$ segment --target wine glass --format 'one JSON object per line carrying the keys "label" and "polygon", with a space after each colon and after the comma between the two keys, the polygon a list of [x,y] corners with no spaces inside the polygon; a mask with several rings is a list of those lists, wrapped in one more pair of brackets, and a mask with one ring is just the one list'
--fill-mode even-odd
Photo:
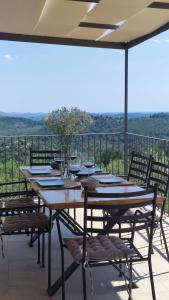
{"label": "wine glass", "polygon": [[95,166],[95,158],[92,156],[88,156],[87,159],[85,159],[83,163],[84,167],[88,169],[88,175],[89,177],[89,172],[90,174],[89,169],[90,169]]}
{"label": "wine glass", "polygon": [[86,159],[85,160],[83,163],[83,165],[87,168],[91,168],[95,165],[95,161],[94,157],[89,157]]}
{"label": "wine glass", "polygon": [[58,157],[54,160],[58,167],[57,168],[60,172],[61,177],[63,178],[64,163],[64,160],[60,158],[58,158]]}
{"label": "wine glass", "polygon": [[75,149],[71,150],[70,155],[70,160],[74,160],[77,159],[77,151],[78,150]]}
{"label": "wine glass", "polygon": [[77,154],[77,150],[74,150],[74,152],[71,152],[70,159],[70,160],[74,163],[70,164],[69,168],[69,172],[73,175],[74,175],[74,179],[75,177],[80,170],[81,168],[81,164]]}

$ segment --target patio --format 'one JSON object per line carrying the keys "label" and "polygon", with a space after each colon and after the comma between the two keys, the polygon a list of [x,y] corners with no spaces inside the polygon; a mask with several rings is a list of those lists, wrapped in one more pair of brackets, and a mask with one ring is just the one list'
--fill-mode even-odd
{"label": "patio", "polygon": [[[128,154],[132,149],[144,154],[153,154],[156,159],[165,162],[169,161],[168,149],[169,141],[128,134],[128,55],[129,49],[169,28],[169,2],[166,0],[155,2],[147,0],[139,2],[133,6],[133,1],[129,1],[125,8],[123,7],[124,1],[106,0],[89,0],[59,1],[52,0],[46,1],[40,0],[35,8],[35,1],[27,1],[18,9],[18,1],[13,1],[12,10],[10,1],[0,3],[1,18],[0,39],[4,40],[79,46],[114,49],[119,49],[125,53],[125,82],[124,105],[124,132],[109,136],[101,133],[97,137],[93,134],[90,142],[90,135],[75,137],[75,143],[79,138],[78,146],[83,152],[84,148],[88,154],[98,152],[98,163],[102,166],[101,154],[109,148],[113,152],[119,152],[119,156],[111,158],[108,168],[115,174],[127,173]],[[30,299],[37,300],[50,299],[46,292],[47,284],[47,268],[43,269],[36,264],[37,252],[37,244],[32,248],[27,246],[28,238],[21,236],[4,237],[5,258],[0,258],[0,298],[4,300],[13,300]],[[57,139],[53,136],[41,137],[43,136],[27,137],[0,137],[0,144],[1,150],[0,166],[4,181],[13,181],[20,178],[20,174],[15,169],[23,164],[28,164],[30,146],[48,149],[56,145]],[[87,273],[88,279],[88,299],[127,299],[126,287],[123,280],[119,279],[117,274],[110,267],[104,272],[101,268],[96,272],[92,270],[94,281],[94,296],[90,295],[91,287],[91,281],[89,272]],[[152,258],[157,299],[167,299],[169,294],[169,265],[165,258],[165,251],[161,244],[160,230],[156,229],[154,240],[155,253]],[[138,300],[143,298],[152,299],[147,264],[141,263],[134,266],[135,280],[138,284],[139,288],[133,290],[133,298]],[[68,299],[82,299],[82,284],[80,269],[66,283],[66,294]],[[53,274],[60,274],[60,259],[56,228],[52,231],[53,267]],[[146,251],[146,235],[137,234],[136,238],[142,250]],[[168,232],[169,218],[166,215],[165,224],[166,236],[169,244],[169,236]],[[52,299],[62,299],[60,289]],[[81,212],[77,216],[81,221]],[[68,255],[66,261],[71,260]],[[63,20],[67,21],[63,25]]]}
{"label": "patio", "polygon": [[[36,264],[37,252],[37,244],[32,248],[27,246],[28,238],[24,236],[4,237],[4,241],[5,259],[1,258],[0,261],[0,289],[1,299],[6,300],[19,300],[26,299],[41,300],[50,299],[46,292],[47,280],[47,268],[43,269],[38,265]],[[89,271],[87,271],[88,283],[88,299],[105,299],[124,300],[128,298],[125,285],[123,278],[118,279],[118,274],[110,267],[105,268],[96,268],[92,269],[94,296],[91,295],[91,281]],[[160,235],[160,231],[157,229],[155,234],[154,241],[155,250],[152,258],[157,298],[158,300],[167,299],[169,294],[169,288],[168,284],[169,278],[169,265],[165,258],[165,249],[161,246]],[[147,264],[146,262],[134,265],[134,280],[138,285],[139,288],[133,289],[133,299],[142,300],[146,295],[146,300],[152,299]],[[80,267],[67,282],[66,287],[66,291],[67,299],[73,300],[77,299],[82,300],[82,290],[81,269]],[[52,270],[53,274],[60,274],[60,254],[57,236],[56,228],[53,229],[52,236],[53,263]],[[143,254],[146,249],[146,235],[144,231],[142,236],[137,234],[136,238],[140,248],[142,248]],[[166,236],[169,246],[169,232],[168,228],[169,222],[169,218],[166,216],[165,223]],[[61,300],[61,288],[51,299],[56,299]],[[66,265],[70,262],[71,259],[69,255],[66,255]],[[81,215],[79,212],[78,219],[80,220]]]}

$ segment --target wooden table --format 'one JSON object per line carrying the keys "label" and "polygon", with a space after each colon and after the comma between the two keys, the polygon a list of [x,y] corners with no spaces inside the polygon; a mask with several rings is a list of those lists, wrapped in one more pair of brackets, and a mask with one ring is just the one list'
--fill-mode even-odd
{"label": "wooden table", "polygon": [[[65,212],[65,209],[70,208],[83,208],[84,204],[84,194],[82,190],[50,190],[46,191],[38,190],[38,194],[43,200],[46,205],[50,211],[54,210],[58,211],[57,216],[65,225],[64,220],[66,220],[65,222],[72,222],[72,218]],[[144,196],[140,196],[136,198],[127,198],[121,197],[123,198],[105,199],[101,198],[97,199],[93,198],[88,198],[88,201],[93,203],[102,204],[113,207],[113,205],[119,205],[119,210],[121,204],[136,202],[138,203],[144,199],[146,203],[146,201],[152,199],[152,194]],[[138,192],[143,190],[143,188],[133,185],[127,185],[123,186],[99,187],[95,189],[99,192],[115,193],[119,193],[124,194],[122,193]],[[49,296],[53,296],[56,292],[62,285],[62,281],[61,277],[56,280],[51,286],[51,275],[49,275],[48,294]],[[65,270],[65,280],[67,280],[76,270],[80,265],[74,262]],[[158,204],[163,202],[163,198],[158,195],[157,200]],[[51,255],[48,261],[49,273],[51,269]],[[83,228],[77,226],[77,231],[82,234],[83,232]],[[48,254],[51,250],[51,237],[49,234],[49,249]]]}
{"label": "wooden table", "polygon": [[[84,193],[82,189],[60,189],[54,188],[49,190],[48,188],[43,189],[35,183],[36,179],[39,175],[33,176],[29,173],[25,167],[20,168],[22,174],[26,180],[30,183],[32,187],[36,192],[38,196],[42,199],[49,210],[50,227],[52,230],[52,221],[59,212],[60,216],[60,220],[65,224],[69,224],[68,229],[71,223],[75,226],[76,230],[79,234],[83,234],[83,228],[64,210],[71,208],[75,209],[78,208],[83,208],[84,204]],[[92,203],[102,204],[113,207],[115,205],[128,204],[134,202],[147,201],[152,199],[152,195],[140,196],[136,198],[132,197],[127,199],[123,197],[110,199],[105,198],[88,198],[88,201]],[[95,189],[99,192],[116,193],[125,193],[138,192],[144,189],[140,187],[129,183],[123,183],[123,185],[114,185],[102,187],[100,186]],[[61,287],[62,281],[60,277],[55,283],[51,285],[51,230],[49,230],[48,243],[48,295],[51,296]],[[71,275],[79,266],[77,263],[73,262],[68,268],[65,272],[65,280],[67,280]],[[164,199],[161,196],[157,196],[157,203],[162,204]],[[53,170],[49,176],[54,176]],[[40,178],[47,177],[46,175],[41,175]],[[56,171],[55,175],[56,177],[58,173]]]}
{"label": "wooden table", "polygon": [[[49,174],[41,174],[33,175],[29,173],[30,167],[28,166],[21,166],[20,171],[26,181],[28,181],[33,189],[40,197],[44,202],[47,207],[52,210],[74,208],[82,208],[84,201],[83,189],[74,189],[56,188],[57,187],[49,188],[43,188],[39,186],[36,182],[36,180],[46,178],[59,178],[60,174],[60,171],[51,169]],[[120,183],[109,184],[105,185],[101,185],[101,184],[96,187],[96,191],[100,192],[115,193],[119,193],[124,194],[122,193],[138,192],[144,189],[138,186],[137,186],[132,183],[127,181],[124,181]],[[121,198],[116,199],[99,199],[99,203],[107,205],[119,204],[125,204],[126,199]],[[142,201],[143,199],[148,200],[148,199],[142,196],[137,199],[131,198],[131,200],[127,199],[128,202],[128,203],[132,203],[132,201]],[[42,168],[43,169],[50,168],[50,166],[38,166],[31,169],[38,169]],[[157,197],[157,202],[161,204],[163,202],[163,198],[160,196]],[[89,201],[95,202],[94,198],[89,199]],[[152,198],[150,194],[149,199]],[[103,177],[103,175],[100,176]],[[98,204],[98,198],[97,201]]]}
{"label": "wooden table", "polygon": [[[54,210],[60,209],[75,208],[83,208],[84,204],[84,194],[82,190],[76,189],[62,190],[58,190],[54,189],[56,190],[40,190],[39,189],[38,194],[48,208]],[[94,203],[97,201],[97,204],[112,205],[117,205],[124,204],[127,200],[127,203],[138,202],[143,200],[144,199],[146,201],[152,198],[150,194],[148,198],[148,196],[141,196],[137,198],[126,198],[128,199],[123,198],[103,199],[88,198],[88,201]],[[138,192],[143,190],[143,188],[133,185],[127,185],[123,186],[100,187],[99,187],[95,190],[99,192],[115,193],[119,193],[124,194],[122,193]],[[163,201],[163,197],[159,196],[158,195],[157,202],[161,204]]]}

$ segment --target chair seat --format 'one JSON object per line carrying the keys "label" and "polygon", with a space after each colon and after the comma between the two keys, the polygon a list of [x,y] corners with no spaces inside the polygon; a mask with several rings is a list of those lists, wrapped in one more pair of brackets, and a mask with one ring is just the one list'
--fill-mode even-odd
{"label": "chair seat", "polygon": [[0,209],[4,209],[17,208],[34,207],[34,206],[36,207],[37,205],[33,200],[31,197],[17,197],[13,198],[10,198],[0,201]]}
{"label": "chair seat", "polygon": [[47,216],[45,214],[41,213],[24,213],[24,214],[9,216],[4,217],[0,218],[0,220],[2,224],[2,232],[5,233],[11,233],[15,231],[25,230],[32,229],[37,229],[48,230],[49,226],[49,220]]}
{"label": "chair seat", "polygon": [[[147,208],[149,207],[140,207],[142,208],[137,209],[139,208],[134,208],[130,209],[126,212],[124,216],[127,217],[127,216],[129,217],[133,216],[136,212],[137,211],[138,211],[142,214],[143,218],[139,219],[139,222],[145,222],[148,220],[145,218],[150,217],[151,213],[151,211]],[[156,212],[155,218],[155,222],[159,222],[160,221],[160,217]]]}
{"label": "chair seat", "polygon": [[143,216],[143,218],[150,215],[151,211],[146,207],[142,207],[138,208],[137,207],[135,208],[130,208],[125,214],[125,216],[130,216],[138,214],[142,214]]}
{"label": "chair seat", "polygon": [[[150,217],[151,211],[150,211],[146,208],[143,207],[139,208],[135,207],[137,208],[132,208],[128,209],[124,215],[120,218],[120,222],[123,223],[123,222],[127,222],[127,223],[135,219],[135,220],[139,219],[139,223],[143,222],[147,222],[149,220],[146,218]],[[118,212],[118,210],[116,209],[109,209],[108,212],[111,216],[115,216]],[[142,213],[142,219],[140,216]]]}
{"label": "chair seat", "polygon": [[[98,235],[100,236],[96,236],[87,238],[86,243],[86,260],[91,261],[103,261],[116,260],[130,257],[136,254],[134,250],[127,247],[123,241],[119,238],[115,236],[110,236]],[[83,238],[71,239],[67,239],[67,237],[64,241],[68,250],[69,250],[75,262],[80,263],[81,263],[82,257],[83,242]]]}

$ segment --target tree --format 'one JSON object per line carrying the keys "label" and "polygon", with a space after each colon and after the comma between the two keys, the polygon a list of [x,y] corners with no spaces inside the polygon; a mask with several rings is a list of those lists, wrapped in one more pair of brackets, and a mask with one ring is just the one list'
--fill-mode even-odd
{"label": "tree", "polygon": [[84,111],[81,110],[76,107],[71,107],[73,108],[68,109],[65,107],[60,108],[62,109],[55,110],[48,114],[48,115],[45,121],[46,126],[55,134],[58,135],[59,142],[62,147],[62,150],[64,147],[64,152],[67,153],[68,149],[68,148],[71,144],[73,135],[77,133],[81,133],[86,132],[93,119],[92,118],[89,114]]}

